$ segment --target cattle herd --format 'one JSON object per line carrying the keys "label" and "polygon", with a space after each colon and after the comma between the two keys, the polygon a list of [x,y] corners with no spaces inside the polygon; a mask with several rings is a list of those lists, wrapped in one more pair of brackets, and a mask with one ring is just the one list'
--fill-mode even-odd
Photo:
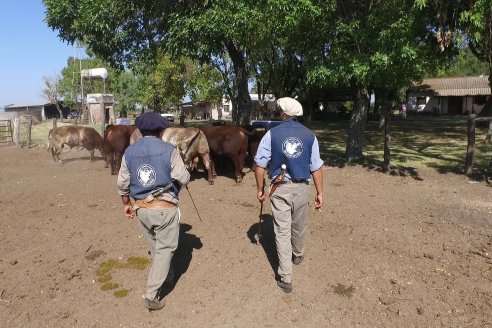
{"label": "cattle herd", "polygon": [[[224,171],[233,164],[234,170],[234,180],[241,183],[246,157],[253,158],[256,152],[260,140],[265,133],[265,129],[251,126],[219,125],[207,125],[198,127],[191,127],[171,126],[164,131],[161,139],[176,146],[179,151],[184,162],[190,171],[197,169],[200,160],[206,169],[208,182],[213,185],[213,178],[217,176],[216,167],[217,163]],[[94,128],[71,125],[51,129],[48,135],[48,148],[51,152],[54,161],[61,163],[60,154],[64,146],[85,148],[91,153],[91,161],[94,161],[94,151],[98,149],[105,160],[105,167],[110,167],[110,171],[113,176],[118,173],[122,158],[126,148],[142,137],[140,131],[133,125],[108,125],[102,138]]]}

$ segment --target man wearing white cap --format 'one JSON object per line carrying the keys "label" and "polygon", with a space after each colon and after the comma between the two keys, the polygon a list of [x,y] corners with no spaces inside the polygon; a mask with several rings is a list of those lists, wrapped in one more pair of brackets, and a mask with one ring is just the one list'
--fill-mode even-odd
{"label": "man wearing white cap", "polygon": [[315,209],[320,209],[323,204],[323,162],[320,157],[318,141],[313,132],[298,122],[293,118],[304,114],[301,104],[293,98],[286,97],[278,99],[277,104],[281,111],[280,118],[283,122],[279,125],[269,130],[262,139],[254,159],[255,163],[255,175],[257,186],[257,197],[260,202],[265,201],[266,197],[264,191],[264,174],[268,168],[268,177],[277,187],[271,195],[271,203],[274,220],[274,228],[277,251],[279,261],[277,285],[286,293],[292,292],[292,278],[293,264],[299,265],[304,260],[304,239],[307,227],[309,188],[309,182],[312,176],[316,190],[314,205]]}

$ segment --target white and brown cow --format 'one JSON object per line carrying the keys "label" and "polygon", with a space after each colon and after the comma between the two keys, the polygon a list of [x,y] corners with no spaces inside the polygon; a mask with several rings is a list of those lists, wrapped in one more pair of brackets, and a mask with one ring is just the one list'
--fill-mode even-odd
{"label": "white and brown cow", "polygon": [[[195,168],[199,157],[201,159],[207,171],[208,182],[213,185],[213,164],[211,160],[209,147],[206,136],[200,129],[193,127],[183,127],[173,126],[165,129],[161,138],[165,141],[175,145],[179,151],[183,161],[190,171]],[[140,132],[137,128],[132,134],[130,140],[130,144],[132,144],[142,137]]]}
{"label": "white and brown cow", "polygon": [[95,149],[98,149],[102,155],[104,155],[103,148],[103,139],[99,133],[93,128],[80,126],[71,125],[67,126],[58,127],[49,131],[48,138],[48,151],[51,151],[53,160],[61,163],[60,154],[65,145],[69,146],[71,150],[74,147],[81,147],[87,149],[90,153],[91,157],[91,161],[94,161],[94,155]]}

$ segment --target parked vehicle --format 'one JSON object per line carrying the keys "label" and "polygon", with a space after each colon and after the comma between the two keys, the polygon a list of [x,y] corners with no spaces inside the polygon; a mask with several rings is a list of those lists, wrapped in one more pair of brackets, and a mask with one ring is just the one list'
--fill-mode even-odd
{"label": "parked vehicle", "polygon": [[161,113],[161,116],[167,118],[169,122],[174,122],[175,119],[173,114],[167,113]]}

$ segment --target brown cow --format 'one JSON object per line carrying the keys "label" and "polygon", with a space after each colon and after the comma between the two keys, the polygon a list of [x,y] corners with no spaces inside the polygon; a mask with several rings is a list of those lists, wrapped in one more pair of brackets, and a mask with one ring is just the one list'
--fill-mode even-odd
{"label": "brown cow", "polygon": [[240,127],[232,125],[225,125],[223,126],[203,126],[199,128],[204,132],[205,136],[206,135],[212,157],[212,170],[214,175],[216,175],[214,163],[219,156],[224,156],[230,159],[234,164],[235,171],[234,171],[236,182],[242,182],[242,172],[244,165],[245,156],[248,149],[248,136],[253,134]]}
{"label": "brown cow", "polygon": [[53,159],[56,162],[61,163],[60,154],[65,144],[71,148],[75,147],[81,147],[87,149],[90,153],[91,157],[91,161],[94,161],[94,155],[95,149],[98,149],[104,157],[103,146],[103,139],[94,128],[71,125],[69,126],[64,126],[49,130],[48,141],[48,151],[51,150]]}
{"label": "brown cow", "polygon": [[126,125],[111,125],[106,128],[104,136],[104,151],[106,158],[106,167],[111,166],[111,175],[116,175],[118,172],[121,165],[122,157],[126,149],[130,144],[130,138],[132,134],[137,128],[133,125],[130,126]]}
{"label": "brown cow", "polygon": [[[213,173],[212,175],[213,164],[211,161],[209,147],[206,137],[202,131],[194,127],[183,127],[173,126],[165,129],[161,139],[176,146],[179,151],[185,165],[191,170],[197,166],[198,157],[199,159],[200,157],[207,171],[209,184],[213,184]],[[130,143],[132,144],[143,136],[138,129],[132,133]]]}

